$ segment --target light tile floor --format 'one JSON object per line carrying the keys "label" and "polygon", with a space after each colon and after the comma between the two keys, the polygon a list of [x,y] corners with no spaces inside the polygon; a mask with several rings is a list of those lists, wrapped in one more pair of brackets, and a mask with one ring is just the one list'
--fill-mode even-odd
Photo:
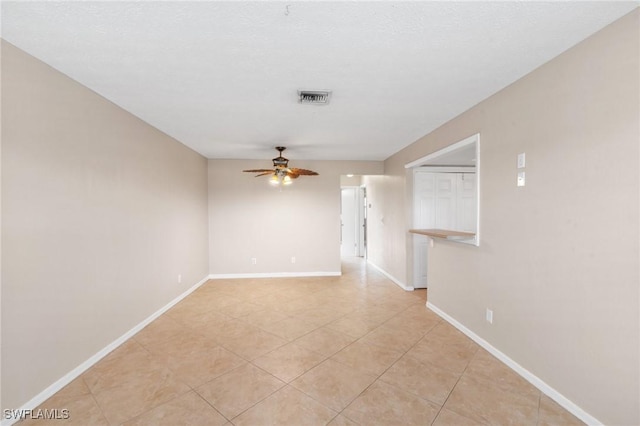
{"label": "light tile floor", "polygon": [[44,403],[41,408],[70,410],[70,420],[28,420],[20,425],[266,425],[477,425],[574,425],[582,423],[449,324],[426,308],[426,290],[406,292],[357,258],[344,261],[342,277],[223,280],[209,281]]}

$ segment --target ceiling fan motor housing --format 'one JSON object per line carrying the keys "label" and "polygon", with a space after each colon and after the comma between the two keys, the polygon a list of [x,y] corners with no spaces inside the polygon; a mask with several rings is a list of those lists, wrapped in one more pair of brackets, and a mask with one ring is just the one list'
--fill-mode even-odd
{"label": "ceiling fan motor housing", "polygon": [[282,152],[287,148],[285,147],[277,147],[275,148],[279,151],[280,155],[272,160],[273,162],[274,167],[279,168],[284,168],[288,167],[288,159],[282,156]]}

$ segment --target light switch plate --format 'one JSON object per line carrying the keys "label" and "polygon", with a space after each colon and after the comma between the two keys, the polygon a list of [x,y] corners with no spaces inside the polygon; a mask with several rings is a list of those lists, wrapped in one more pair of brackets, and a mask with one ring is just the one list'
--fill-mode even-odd
{"label": "light switch plate", "polygon": [[520,187],[524,187],[525,185],[525,173],[523,170],[522,172],[518,172],[517,177],[517,186]]}
{"label": "light switch plate", "polygon": [[525,153],[519,153],[517,157],[517,168],[524,168],[525,166]]}

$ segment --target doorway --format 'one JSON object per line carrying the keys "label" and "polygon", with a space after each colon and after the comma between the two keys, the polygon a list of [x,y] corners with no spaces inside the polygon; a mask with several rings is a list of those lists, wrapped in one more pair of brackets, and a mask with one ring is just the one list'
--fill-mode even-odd
{"label": "doorway", "polygon": [[366,257],[366,198],[366,188],[362,187],[341,187],[341,257]]}

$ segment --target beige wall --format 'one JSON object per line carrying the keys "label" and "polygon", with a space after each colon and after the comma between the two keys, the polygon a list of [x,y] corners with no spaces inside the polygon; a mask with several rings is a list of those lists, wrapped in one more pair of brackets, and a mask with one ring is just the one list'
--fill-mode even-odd
{"label": "beige wall", "polygon": [[[270,160],[209,160],[210,274],[339,273],[341,269],[340,264],[340,175],[348,173],[361,174],[382,174],[383,162],[331,161],[307,161],[295,160],[292,152],[289,156],[294,166],[318,171],[319,176],[301,177],[291,185],[280,189],[269,184],[267,177],[256,177],[241,170],[270,167]],[[251,264],[251,258],[256,258],[257,264]],[[291,257],[296,257],[296,264],[291,263]]]}
{"label": "beige wall", "polygon": [[[7,43],[2,42],[2,408],[17,408],[208,275],[207,217],[207,168],[206,159],[94,93]],[[182,284],[177,283],[177,275],[182,274]]]}
{"label": "beige wall", "polygon": [[363,176],[357,175],[349,176],[345,175],[341,175],[343,176],[340,176],[340,185],[343,186],[361,186],[363,181]]}
{"label": "beige wall", "polygon": [[[429,301],[441,309],[603,423],[610,425],[640,424],[639,401],[640,378],[639,177],[640,114],[639,9],[630,14],[388,159],[384,178],[366,179],[372,206],[370,230],[370,259],[401,280],[406,280],[410,265],[407,247],[410,204],[404,164],[479,132],[481,140],[480,248],[438,240],[429,255]],[[526,188],[516,188],[516,155],[526,151]],[[486,307],[494,310],[494,323],[490,326],[484,319]]]}
{"label": "beige wall", "polygon": [[369,262],[384,270],[396,280],[407,287],[411,286],[407,274],[408,267],[406,263],[407,245],[408,240],[405,236],[406,231],[410,228],[409,223],[406,219],[406,215],[409,210],[406,205],[404,174],[404,168],[395,170],[387,171],[389,159],[385,163],[385,176],[364,176],[363,182],[367,189],[367,201],[369,206],[367,226],[367,257]]}

